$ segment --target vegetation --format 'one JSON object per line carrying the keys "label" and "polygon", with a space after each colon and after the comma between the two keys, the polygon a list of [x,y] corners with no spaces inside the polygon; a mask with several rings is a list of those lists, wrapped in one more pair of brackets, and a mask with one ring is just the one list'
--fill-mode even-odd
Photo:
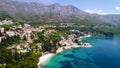
{"label": "vegetation", "polygon": [[42,50],[39,51],[42,52],[47,52],[45,51],[52,52],[56,52],[57,46],[59,46],[58,42],[60,41],[60,37],[58,33],[57,32],[55,33],[50,34],[52,35],[47,35],[45,36],[43,32],[37,32],[39,33],[34,33],[37,35],[38,39],[35,39],[33,43],[30,43],[30,45],[31,51],[24,53],[18,53],[16,48],[14,49],[7,49],[7,47],[11,46],[15,46],[12,44],[20,44],[21,42],[25,42],[27,41],[26,37],[22,37],[24,38],[22,40],[19,35],[11,37],[7,36],[8,35],[4,36],[7,38],[3,40],[2,41],[0,44],[0,59],[1,57],[0,62],[0,68],[37,68],[38,58],[39,57],[41,56],[41,53],[36,52],[40,50],[38,49],[37,48],[36,44],[38,43],[42,43]]}
{"label": "vegetation", "polygon": [[22,53],[18,53],[16,49],[12,49],[12,51],[7,49],[6,48],[11,45],[13,44],[17,44],[20,43],[20,38],[18,34],[17,36],[13,36],[13,37],[6,36],[6,40],[5,38],[0,44],[0,68],[37,68],[38,58],[40,55],[41,54],[37,54],[32,52]]}
{"label": "vegetation", "polygon": [[[14,54],[10,51],[5,49],[1,49],[3,50],[0,50],[0,59],[1,57],[0,62],[2,65],[1,64],[0,68],[37,68],[38,58],[40,55],[38,55],[34,53],[28,52],[30,53],[19,53],[15,52]],[[3,58],[3,56],[4,56],[4,57]]]}
{"label": "vegetation", "polygon": [[35,39],[34,42],[37,43],[42,43],[43,44],[42,47],[42,51],[44,52],[48,51],[49,52],[56,52],[57,48],[57,46],[59,46],[58,42],[60,41],[60,37],[58,33],[53,34],[44,36],[43,33],[37,33],[38,37],[38,39]]}
{"label": "vegetation", "polygon": [[0,13],[0,21],[5,20],[13,19],[9,16],[9,15],[4,13]]}
{"label": "vegetation", "polygon": [[[58,43],[61,39],[61,36],[64,36],[66,39],[69,33],[70,35],[70,30],[79,30],[81,32],[88,33],[92,33],[90,34],[96,35],[109,36],[120,35],[120,27],[116,26],[117,25],[105,24],[101,23],[101,24],[96,23],[91,21],[85,20],[82,21],[73,23],[75,24],[74,25],[66,27],[62,27],[58,26],[61,25],[60,23],[56,22],[47,23],[43,22],[35,23],[36,22],[29,23],[31,26],[36,28],[40,26],[41,25],[54,25],[58,27],[54,28],[50,27],[45,29],[44,31],[40,32],[33,32],[33,34],[31,34],[31,39],[32,37],[33,41],[32,43],[29,43],[30,47],[31,50],[29,52],[23,53],[18,53],[16,48],[15,50],[15,48],[11,50],[10,49],[6,49],[10,46],[14,46],[14,44],[19,44],[23,42],[27,42],[27,40],[26,36],[23,36],[22,40],[21,37],[18,35],[10,37],[8,35],[4,35],[6,39],[3,39],[0,44],[0,68],[37,68],[38,59],[41,55],[42,52],[56,52],[57,48],[61,45]],[[11,30],[12,25],[13,26],[22,25],[23,27],[24,23],[15,23],[11,25],[2,25],[0,26],[5,28],[5,31],[10,30]],[[11,18],[6,15],[5,16],[5,17],[0,16],[0,20],[9,19]],[[45,34],[46,31],[51,30],[53,29],[57,32],[54,32],[50,34]],[[37,44],[39,44],[41,45],[41,49],[38,49]],[[80,44],[82,43],[77,40],[75,40],[76,43]],[[14,30],[16,31],[21,30],[23,29],[18,28],[16,29]],[[81,36],[85,34],[83,34],[78,34],[78,36]],[[3,35],[0,31],[0,36],[4,36]],[[39,53],[40,51],[41,53]]]}

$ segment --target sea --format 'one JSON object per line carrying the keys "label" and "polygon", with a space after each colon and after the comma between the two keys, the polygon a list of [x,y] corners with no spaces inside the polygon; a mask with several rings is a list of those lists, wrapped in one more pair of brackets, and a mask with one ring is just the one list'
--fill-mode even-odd
{"label": "sea", "polygon": [[84,43],[85,42],[89,43],[94,47],[90,48],[78,48],[64,51],[64,52],[53,57],[52,59],[48,60],[48,61],[44,66],[44,68],[120,68],[120,36],[112,37],[102,37],[98,36],[100,37],[96,37],[86,38],[82,39]]}

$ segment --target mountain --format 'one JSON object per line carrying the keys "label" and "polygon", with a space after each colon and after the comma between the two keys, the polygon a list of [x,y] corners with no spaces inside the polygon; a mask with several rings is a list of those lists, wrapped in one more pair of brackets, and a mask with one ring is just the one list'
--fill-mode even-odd
{"label": "mountain", "polygon": [[92,22],[101,23],[109,23],[107,22],[114,24],[120,24],[119,22],[120,20],[120,15],[106,15],[90,14],[85,12],[71,5],[66,6],[62,6],[59,4],[58,3],[50,5],[46,5],[41,3],[33,2],[21,2],[13,0],[0,0],[0,14],[4,14],[9,16],[15,20],[25,22],[41,22],[39,21],[44,22],[78,22],[82,20],[87,20]]}
{"label": "mountain", "polygon": [[82,19],[83,19],[86,13],[71,5],[67,6],[62,6],[58,4],[48,5],[50,6],[39,3],[33,2],[29,3],[25,2],[21,2],[10,0],[0,0],[0,10],[1,8],[0,12],[2,13],[6,13],[12,17],[13,18],[19,20],[24,20],[28,21],[29,20],[44,21],[63,21],[61,22],[65,21],[69,21],[71,18]]}
{"label": "mountain", "polygon": [[90,15],[95,19],[96,18],[100,20],[102,20],[106,22],[108,22],[114,24],[120,25],[120,14],[115,14],[103,15],[95,14]]}

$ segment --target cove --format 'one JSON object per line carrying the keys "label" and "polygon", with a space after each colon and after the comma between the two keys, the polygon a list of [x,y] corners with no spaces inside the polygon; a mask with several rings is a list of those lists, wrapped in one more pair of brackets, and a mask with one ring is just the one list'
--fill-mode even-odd
{"label": "cove", "polygon": [[91,38],[86,38],[82,40],[85,42],[91,43],[90,44],[94,47],[90,48],[79,48],[65,51],[62,53],[57,55],[51,59],[45,64],[44,68],[120,68],[120,37],[109,38],[99,37],[93,37]]}

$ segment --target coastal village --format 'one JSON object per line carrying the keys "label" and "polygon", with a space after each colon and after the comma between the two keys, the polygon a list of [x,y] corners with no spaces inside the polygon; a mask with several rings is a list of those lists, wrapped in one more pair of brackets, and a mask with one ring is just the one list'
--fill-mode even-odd
{"label": "coastal village", "polygon": [[[12,52],[14,53],[15,52],[22,53],[31,52],[39,54],[43,54],[42,55],[39,59],[39,61],[37,65],[38,65],[38,68],[40,68],[44,65],[46,61],[50,59],[51,57],[64,51],[65,50],[75,48],[82,47],[89,48],[93,47],[88,43],[83,43],[81,39],[81,38],[90,37],[93,35],[91,34],[87,34],[83,32],[81,32],[78,30],[69,30],[70,33],[65,37],[60,34],[58,35],[60,38],[61,39],[56,42],[58,43],[55,43],[56,47],[54,48],[57,50],[52,49],[51,52],[47,51],[44,51],[43,53],[43,45],[41,45],[45,43],[37,42],[37,40],[40,40],[38,39],[42,37],[40,36],[39,38],[39,34],[37,33],[42,33],[44,37],[48,38],[47,37],[47,36],[50,37],[50,36],[54,36],[56,34],[57,36],[57,30],[55,28],[58,26],[52,25],[41,25],[37,27],[32,27],[32,26],[28,24],[24,24],[22,25],[18,25],[10,27],[10,28],[11,29],[7,30],[3,27],[1,26],[0,29],[0,43],[3,43],[3,41],[13,37],[16,37],[20,39],[17,41],[21,42],[16,44],[17,43],[12,44],[5,49],[7,49]],[[7,25],[15,24],[11,21],[13,20],[5,20],[0,22],[0,25],[8,24]],[[58,27],[66,27],[65,28],[73,25],[73,23],[67,24],[60,23],[62,24]],[[54,45],[54,41],[53,40],[55,39],[51,40],[50,41],[50,45]],[[78,36],[75,34],[76,32],[80,34],[83,34],[83,36]],[[35,44],[33,43],[36,42]]]}
{"label": "coastal village", "polygon": [[88,1],[82,0],[0,0],[0,68],[120,68],[120,14],[120,1],[118,0],[86,0]]}

